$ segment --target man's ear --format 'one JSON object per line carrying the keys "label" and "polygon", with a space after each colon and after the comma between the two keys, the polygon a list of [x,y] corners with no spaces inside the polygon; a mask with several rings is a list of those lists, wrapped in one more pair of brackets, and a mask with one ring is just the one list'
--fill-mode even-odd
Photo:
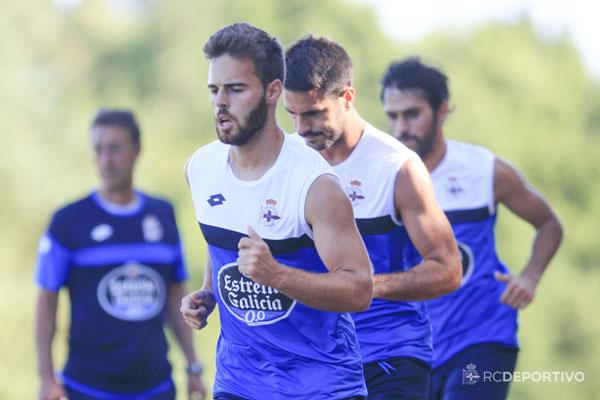
{"label": "man's ear", "polygon": [[265,92],[265,100],[267,104],[276,104],[283,91],[283,85],[281,80],[276,79],[266,85]]}
{"label": "man's ear", "polygon": [[350,86],[346,88],[345,88],[340,95],[340,97],[342,97],[344,104],[344,109],[349,112],[350,107],[354,105],[355,95],[356,97],[356,91],[354,87]]}
{"label": "man's ear", "polygon": [[436,111],[436,113],[439,123],[443,124],[444,123],[449,112],[449,109],[448,100],[445,100],[441,102]]}

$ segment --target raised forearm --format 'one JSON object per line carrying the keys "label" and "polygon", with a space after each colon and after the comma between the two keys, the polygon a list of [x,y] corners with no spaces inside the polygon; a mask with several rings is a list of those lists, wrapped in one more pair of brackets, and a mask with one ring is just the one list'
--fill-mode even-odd
{"label": "raised forearm", "polygon": [[456,289],[460,284],[460,278],[457,281],[455,268],[450,268],[436,261],[431,260],[422,263],[407,271],[388,274],[377,274],[373,276],[374,284],[374,298],[379,298],[397,301],[418,301],[434,298],[448,293]]}
{"label": "raised forearm", "polygon": [[180,312],[181,299],[185,293],[185,289],[183,285],[179,284],[170,284],[168,312],[170,325],[181,348],[187,360],[188,364],[190,364],[196,361],[195,351],[194,350],[191,330],[187,325]]}
{"label": "raised forearm", "polygon": [[55,294],[42,291],[38,298],[36,318],[36,328],[35,335],[38,365],[38,371],[42,380],[50,379],[54,379],[54,370],[52,358],[52,344],[56,328],[56,319],[57,295]]}
{"label": "raised forearm", "polygon": [[290,267],[282,266],[282,272],[278,280],[277,289],[288,296],[310,307],[325,311],[338,312],[352,312],[365,310],[369,307],[372,296],[372,279],[369,273],[341,269],[324,273],[313,273]]}
{"label": "raised forearm", "polygon": [[548,219],[538,227],[536,235],[532,245],[532,249],[530,258],[526,266],[521,275],[531,280],[536,284],[538,283],[547,266],[557,250],[561,242],[563,233],[562,227],[556,216]]}

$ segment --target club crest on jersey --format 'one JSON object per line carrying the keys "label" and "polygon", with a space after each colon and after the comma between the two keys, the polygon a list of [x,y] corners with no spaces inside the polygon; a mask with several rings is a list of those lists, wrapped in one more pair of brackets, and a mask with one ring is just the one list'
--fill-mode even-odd
{"label": "club crest on jersey", "polygon": [[162,225],[156,216],[149,214],[144,217],[142,224],[142,229],[145,240],[149,242],[157,242],[161,240],[164,236],[164,230]]}
{"label": "club crest on jersey", "polygon": [[260,206],[259,225],[271,227],[277,223],[281,218],[275,206],[277,205],[277,201],[273,199],[269,199],[265,201],[265,205]]}
{"label": "club crest on jersey", "polygon": [[451,176],[449,177],[446,185],[448,193],[452,194],[453,195],[457,195],[465,191],[464,190],[463,188],[460,184],[457,177],[455,176]]}
{"label": "club crest on jersey", "polygon": [[93,240],[97,242],[101,242],[106,240],[112,236],[113,234],[113,230],[112,226],[105,223],[103,223],[98,225],[91,230],[90,235]]}
{"label": "club crest on jersey", "polygon": [[166,299],[166,290],[163,278],[154,270],[149,267],[134,262],[130,262],[120,267],[113,269],[102,278],[97,289],[97,298],[104,311],[116,318],[128,321],[142,321],[152,318],[157,315],[163,310]]}
{"label": "club crest on jersey", "polygon": [[270,325],[288,317],[296,305],[296,301],[279,292],[278,290],[265,285],[261,285],[256,283],[239,271],[239,266],[235,263],[230,263],[225,265],[219,270],[218,277],[218,283],[219,295],[227,310],[237,319],[250,326]]}
{"label": "club crest on jersey", "polygon": [[350,182],[350,186],[347,186],[346,189],[348,195],[351,200],[353,206],[355,206],[359,205],[361,201],[365,199],[365,197],[361,189],[362,183],[357,180],[353,180]]}

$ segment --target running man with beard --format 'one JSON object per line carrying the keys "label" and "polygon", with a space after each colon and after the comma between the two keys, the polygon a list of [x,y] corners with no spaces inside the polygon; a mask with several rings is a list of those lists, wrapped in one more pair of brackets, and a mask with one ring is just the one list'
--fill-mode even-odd
{"label": "running man with beard", "polygon": [[[557,217],[544,198],[529,185],[515,168],[485,148],[444,138],[443,125],[448,112],[448,97],[447,77],[440,71],[424,64],[417,57],[391,63],[382,79],[382,99],[392,135],[419,154],[430,172],[437,197],[453,228],[462,258],[463,270],[463,283],[459,290],[428,302],[433,328],[434,355],[430,399],[503,399],[507,397],[509,382],[486,380],[482,377],[484,371],[499,373],[513,372],[517,358],[517,311],[524,308],[533,300],[536,288],[542,275],[557,249],[562,237],[562,229]],[[499,202],[537,230],[528,263],[519,275],[513,276],[499,259],[495,249],[494,227]]]}
{"label": "running man with beard", "polygon": [[[342,181],[352,202],[357,224],[374,267],[374,299],[368,311],[353,313],[362,354],[369,399],[427,399],[431,358],[431,329],[425,305],[421,300],[446,294],[460,285],[460,264],[456,245],[448,222],[436,201],[427,170],[417,155],[395,140],[364,121],[354,107],[355,90],[352,84],[352,62],[344,49],[331,40],[309,36],[292,45],[286,53],[285,105],[300,136],[329,162]],[[404,265],[403,252],[411,240],[425,259],[418,265]]]}
{"label": "running man with beard", "polygon": [[350,202],[327,164],[316,152],[290,139],[278,126],[275,116],[277,102],[281,93],[284,70],[282,49],[275,38],[248,24],[239,23],[225,27],[211,36],[205,45],[204,52],[209,61],[208,87],[219,140],[198,149],[186,164],[185,171],[200,227],[208,246],[209,259],[202,289],[183,298],[181,310],[188,324],[195,329],[203,328],[216,303],[219,307],[221,331],[217,347],[217,371],[214,386],[214,399],[361,399],[366,393],[358,345],[349,312],[367,309],[373,293],[369,259],[354,222]]}

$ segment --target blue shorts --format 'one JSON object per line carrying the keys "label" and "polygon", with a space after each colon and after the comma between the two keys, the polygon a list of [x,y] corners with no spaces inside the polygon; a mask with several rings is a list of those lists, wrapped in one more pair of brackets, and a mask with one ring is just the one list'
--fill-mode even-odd
{"label": "blue shorts", "polygon": [[399,357],[380,361],[367,363],[363,365],[365,379],[368,391],[367,400],[386,400],[399,399],[426,400],[428,396],[428,392],[430,375],[430,366],[423,361],[412,358],[404,357]]}
{"label": "blue shorts", "polygon": [[432,371],[429,395],[429,400],[452,400],[473,399],[502,400],[507,398],[510,381],[502,379],[503,372],[513,372],[516,364],[518,353],[518,348],[504,346],[496,343],[483,343],[470,346],[456,354],[449,360]]}

